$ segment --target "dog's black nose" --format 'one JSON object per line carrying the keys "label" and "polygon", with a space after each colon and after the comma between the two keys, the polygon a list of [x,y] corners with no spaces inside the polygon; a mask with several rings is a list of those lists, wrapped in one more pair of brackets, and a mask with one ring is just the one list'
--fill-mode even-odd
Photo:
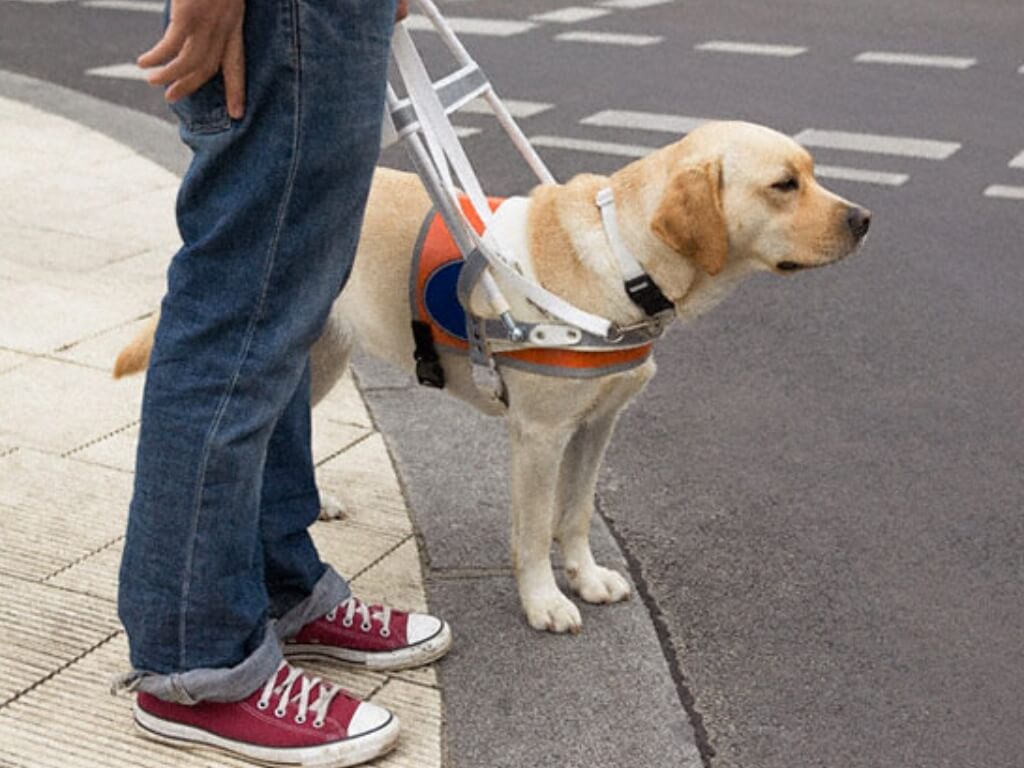
{"label": "dog's black nose", "polygon": [[862,239],[867,233],[869,229],[871,220],[871,213],[866,209],[859,207],[851,207],[848,212],[847,221],[853,236],[858,240]]}

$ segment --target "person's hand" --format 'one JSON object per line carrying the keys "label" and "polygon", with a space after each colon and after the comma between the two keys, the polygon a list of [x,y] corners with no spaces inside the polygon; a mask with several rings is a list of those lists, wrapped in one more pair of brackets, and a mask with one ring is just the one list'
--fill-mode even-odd
{"label": "person's hand", "polygon": [[136,60],[141,68],[161,67],[146,78],[151,85],[166,86],[165,100],[175,102],[195,92],[219,71],[223,73],[228,114],[235,119],[242,119],[245,108],[245,67],[243,34],[244,0],[172,0],[169,25],[160,41]]}
{"label": "person's hand", "polygon": [[408,0],[399,0],[396,13],[396,17],[395,19],[396,23],[402,20],[407,17],[409,12],[408,5]]}

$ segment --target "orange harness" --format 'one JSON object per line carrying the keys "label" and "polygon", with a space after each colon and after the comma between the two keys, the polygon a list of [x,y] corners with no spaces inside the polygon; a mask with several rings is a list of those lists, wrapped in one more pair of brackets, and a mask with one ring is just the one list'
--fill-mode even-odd
{"label": "orange harness", "polygon": [[[414,329],[417,323],[428,329],[434,345],[466,355],[469,349],[465,311],[457,296],[457,284],[464,260],[443,219],[436,211],[431,210],[424,221],[413,255],[413,266],[410,277],[410,299]],[[578,350],[562,348],[536,347],[494,352],[494,360],[499,368],[506,366],[545,375],[575,378],[593,378],[629,370],[643,364],[651,356],[652,344],[648,343],[639,346],[606,350]],[[468,201],[464,198],[459,201],[467,219],[478,233],[483,233],[484,226]],[[503,200],[491,198],[489,202],[493,211],[499,207]],[[421,337],[417,332],[417,359],[420,355]]]}

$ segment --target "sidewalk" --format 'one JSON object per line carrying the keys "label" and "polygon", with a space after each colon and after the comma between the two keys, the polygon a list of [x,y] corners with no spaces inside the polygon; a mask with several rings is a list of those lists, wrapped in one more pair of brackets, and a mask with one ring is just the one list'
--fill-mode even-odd
{"label": "sidewalk", "polygon": [[[142,739],[131,724],[130,698],[109,695],[110,678],[127,667],[126,640],[115,614],[116,576],[131,487],[142,377],[113,381],[108,371],[117,352],[160,301],[167,262],[178,246],[172,215],[177,178],[130,148],[76,123],[0,96],[0,552],[0,766],[14,768],[79,765],[114,767],[249,765],[209,751],[175,751]],[[427,606],[416,538],[382,435],[377,431],[350,377],[314,413],[314,451],[322,490],[345,500],[350,512],[344,521],[315,524],[314,537],[324,557],[349,576],[359,595],[412,610]],[[430,768],[441,765],[442,696],[434,668],[388,675],[308,665],[309,669],[395,711],[403,722],[403,736],[397,751],[375,766]]]}

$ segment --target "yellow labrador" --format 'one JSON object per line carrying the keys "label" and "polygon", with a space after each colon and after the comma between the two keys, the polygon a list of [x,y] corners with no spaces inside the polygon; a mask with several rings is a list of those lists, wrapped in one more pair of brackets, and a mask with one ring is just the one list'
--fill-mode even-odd
{"label": "yellow labrador", "polygon": [[[531,270],[544,287],[581,308],[625,326],[645,319],[642,311],[627,296],[595,202],[596,192],[609,185],[615,193],[621,239],[685,320],[712,308],[741,278],[758,270],[786,273],[836,262],[853,252],[864,239],[871,214],[823,188],[814,178],[812,157],[789,137],[758,125],[730,122],[709,124],[607,177],[582,174],[566,184],[538,186],[530,195],[525,238]],[[630,370],[596,378],[557,378],[507,367],[502,372],[508,395],[507,407],[482,394],[473,381],[468,357],[439,350],[449,393],[490,414],[507,419],[512,453],[512,553],[522,605],[531,627],[558,632],[579,632],[581,612],[558,587],[549,557],[553,540],[561,546],[569,586],[585,601],[602,604],[628,598],[631,587],[623,576],[594,562],[589,540],[595,485],[601,460],[620,412],[656,372],[653,358]],[[381,168],[375,178],[353,273],[312,353],[314,402],[322,398],[344,372],[354,342],[388,362],[411,371],[415,364],[408,291],[411,254],[431,203],[417,176]],[[145,368],[156,321],[118,357],[116,376]],[[490,310],[473,295],[473,311],[486,316]],[[542,320],[538,313],[521,320]]]}

